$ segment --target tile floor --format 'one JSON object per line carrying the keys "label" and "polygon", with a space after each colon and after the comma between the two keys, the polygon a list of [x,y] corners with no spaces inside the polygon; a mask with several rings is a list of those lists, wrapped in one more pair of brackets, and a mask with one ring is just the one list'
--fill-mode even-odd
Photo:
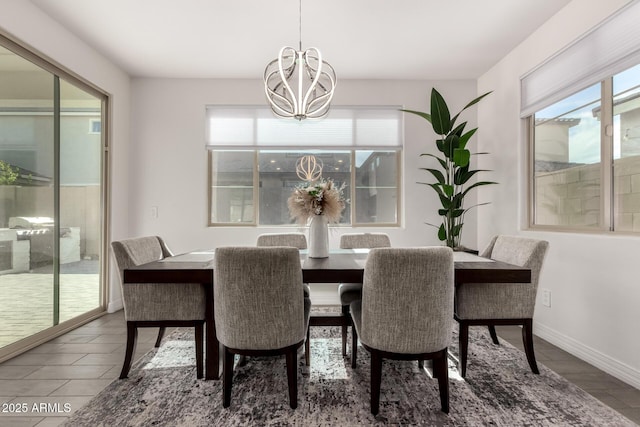
{"label": "tile floor", "polygon": [[[35,273],[5,274],[0,276],[0,323],[2,327],[0,331],[0,347],[10,344],[52,326],[53,312],[53,279],[51,273],[33,272]],[[60,274],[60,300],[59,321],[63,322],[95,308],[99,307],[100,296],[99,287],[99,275],[96,273]]]}
{"label": "tile floor", "polygon": [[[123,311],[106,315],[0,365],[0,427],[27,426],[56,426],[65,421],[68,416],[91,399],[119,375],[123,359],[126,333]],[[640,391],[582,361],[541,339],[535,338],[535,348],[538,361],[552,369],[640,425]],[[140,330],[136,359],[151,349],[156,338],[157,328]],[[499,336],[522,349],[520,328],[514,327],[497,327]],[[27,413],[16,413],[21,407],[26,407]]]}

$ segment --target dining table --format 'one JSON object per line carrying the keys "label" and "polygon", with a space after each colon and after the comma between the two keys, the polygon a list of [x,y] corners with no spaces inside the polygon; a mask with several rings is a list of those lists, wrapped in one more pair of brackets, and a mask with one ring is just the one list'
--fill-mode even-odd
{"label": "dining table", "polygon": [[[216,335],[213,304],[215,249],[210,250],[198,250],[127,268],[123,272],[123,282],[125,287],[127,283],[154,283],[160,286],[164,283],[200,283],[205,290],[206,300],[205,325],[205,380],[218,380],[221,374],[220,345]],[[305,250],[300,250],[300,258],[303,283],[362,283],[368,249],[338,249],[330,251],[327,258],[310,258]],[[454,254],[455,284],[468,283],[531,283],[531,269],[481,257],[469,252],[456,251]],[[313,313],[310,322],[310,326],[340,326],[349,323],[349,319],[341,313]]]}

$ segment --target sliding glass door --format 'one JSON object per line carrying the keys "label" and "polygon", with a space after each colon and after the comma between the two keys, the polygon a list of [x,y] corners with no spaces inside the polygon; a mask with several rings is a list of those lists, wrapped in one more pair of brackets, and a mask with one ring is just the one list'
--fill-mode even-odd
{"label": "sliding glass door", "polygon": [[101,128],[102,100],[67,82],[60,81],[60,111],[59,183],[60,264],[59,285],[59,322],[66,321],[98,307],[100,303],[99,261],[101,242],[101,171],[102,135]]}
{"label": "sliding glass door", "polygon": [[101,269],[104,200],[103,175],[104,136],[102,130],[107,97],[80,81],[31,55],[4,48],[0,37],[0,358],[41,340],[57,331],[104,309]]}

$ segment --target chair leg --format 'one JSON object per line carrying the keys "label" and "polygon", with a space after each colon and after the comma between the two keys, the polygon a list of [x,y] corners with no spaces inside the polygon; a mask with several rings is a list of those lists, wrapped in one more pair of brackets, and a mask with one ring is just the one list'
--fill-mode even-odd
{"label": "chair leg", "polygon": [[423,359],[419,359],[418,361],[418,365],[419,369],[424,369],[424,361]]}
{"label": "chair leg", "polygon": [[488,325],[489,332],[492,340],[495,345],[499,345],[499,341],[496,333],[495,326],[493,325]]}
{"label": "chair leg", "polygon": [[529,365],[531,369],[534,374],[539,374],[539,372],[536,361],[535,357],[533,340],[532,323],[532,319],[526,319],[523,325],[522,331],[523,339],[523,343],[526,355]]}
{"label": "chair leg", "polygon": [[154,346],[157,348],[160,347],[161,341],[165,333],[166,328],[164,327],[160,327],[159,330],[157,338]]}
{"label": "chair leg", "polygon": [[131,322],[127,321],[127,341],[125,354],[125,358],[121,372],[119,378],[122,379],[127,378],[130,369],[133,356],[135,352],[137,339],[137,326],[135,322]]}
{"label": "chair leg", "polygon": [[352,342],[351,363],[351,367],[355,369],[357,365],[357,344],[358,338],[355,326],[356,325],[352,325],[351,329],[352,331]]}
{"label": "chair leg", "polygon": [[464,378],[466,375],[467,355],[468,349],[468,339],[469,325],[464,321],[460,321],[459,324],[459,368],[461,377]]}
{"label": "chair leg", "polygon": [[310,366],[310,329],[308,326],[307,330],[307,334],[305,344],[305,362],[306,366]]}
{"label": "chair leg", "polygon": [[197,378],[199,379],[203,378],[204,369],[203,356],[203,352],[204,344],[203,346],[204,336],[204,323],[197,323],[195,326],[195,342],[196,360],[196,364]]}
{"label": "chair leg", "polygon": [[446,348],[443,352],[442,357],[439,357],[433,360],[434,372],[438,372],[437,378],[438,380],[442,412],[449,414],[449,391],[448,368],[448,362],[447,351]]}
{"label": "chair leg", "polygon": [[288,386],[290,405],[292,409],[297,409],[297,351],[298,350],[294,349],[286,353],[286,362],[287,372]]}
{"label": "chair leg", "polygon": [[223,346],[223,407],[226,408],[230,406],[231,392],[232,386],[233,372],[234,358],[234,354],[230,352],[227,348]]}
{"label": "chair leg", "polygon": [[380,354],[377,350],[372,349],[371,352],[371,403],[371,412],[373,415],[377,415],[379,411],[380,390],[381,386],[381,378],[382,362],[382,358]]}
{"label": "chair leg", "polygon": [[[342,326],[342,353],[343,357],[346,357],[347,351],[347,338],[348,326],[348,322],[344,322]],[[350,319],[350,309],[349,305],[343,305],[342,308],[342,314],[347,318],[345,319]]]}

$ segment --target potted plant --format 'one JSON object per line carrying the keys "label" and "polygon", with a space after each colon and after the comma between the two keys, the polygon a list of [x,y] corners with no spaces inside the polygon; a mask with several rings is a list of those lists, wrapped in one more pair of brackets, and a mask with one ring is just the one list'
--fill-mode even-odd
{"label": "potted plant", "polygon": [[437,194],[441,203],[438,213],[442,218],[442,222],[439,226],[434,224],[428,224],[438,229],[438,238],[455,250],[463,249],[460,244],[465,215],[471,208],[488,203],[481,203],[465,208],[464,203],[465,196],[473,189],[477,187],[497,183],[489,181],[478,181],[470,183],[471,179],[478,173],[485,170],[472,170],[470,162],[471,156],[488,153],[472,153],[467,147],[470,139],[476,132],[477,128],[465,132],[466,122],[456,125],[460,113],[478,102],[492,92],[488,92],[471,101],[459,112],[451,117],[448,106],[441,94],[433,87],[430,101],[431,113],[402,109],[401,111],[417,115],[427,120],[431,125],[438,137],[435,142],[436,148],[442,155],[423,153],[419,156],[427,156],[436,159],[440,168],[419,168],[428,172],[435,178],[436,182],[431,183],[423,182],[418,183],[430,186]]}

